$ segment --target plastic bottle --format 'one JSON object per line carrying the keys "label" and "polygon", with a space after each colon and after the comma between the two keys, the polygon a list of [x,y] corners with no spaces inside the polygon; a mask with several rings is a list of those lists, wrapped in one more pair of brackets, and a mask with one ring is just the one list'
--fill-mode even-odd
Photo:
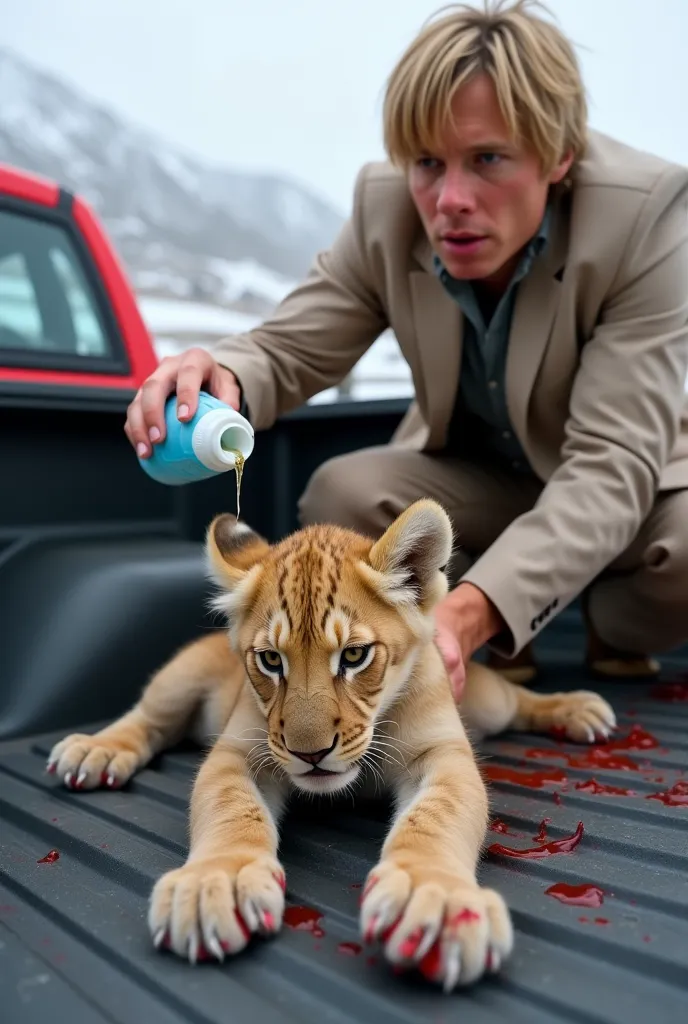
{"label": "plastic bottle", "polygon": [[167,400],[165,408],[166,435],[163,441],[152,445],[153,453],[149,458],[139,458],[139,463],[149,476],[160,483],[175,486],[203,480],[236,468],[234,451],[238,451],[244,460],[248,459],[254,448],[254,432],[250,423],[234,409],[205,392],[200,392],[197,412],[187,423],[179,421],[176,414],[177,398],[173,395]]}

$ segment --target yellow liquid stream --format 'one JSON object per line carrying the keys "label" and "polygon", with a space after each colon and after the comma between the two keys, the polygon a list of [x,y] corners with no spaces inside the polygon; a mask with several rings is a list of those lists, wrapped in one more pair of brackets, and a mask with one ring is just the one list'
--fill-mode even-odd
{"label": "yellow liquid stream", "polygon": [[236,484],[237,510],[237,521],[239,520],[240,512],[240,498],[241,488],[245,459],[243,455],[236,449],[227,448],[225,450],[234,455],[235,462]]}

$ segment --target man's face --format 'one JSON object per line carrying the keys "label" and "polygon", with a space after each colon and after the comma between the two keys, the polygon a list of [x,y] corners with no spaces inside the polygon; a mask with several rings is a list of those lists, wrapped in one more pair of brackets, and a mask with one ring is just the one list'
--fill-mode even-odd
{"label": "man's face", "polygon": [[432,246],[450,275],[458,279],[480,279],[498,288],[505,287],[518,261],[520,252],[537,230],[545,209],[549,185],[563,179],[573,160],[567,157],[549,176],[544,176],[537,155],[512,141],[491,80],[487,75],[478,75],[463,85],[455,95],[452,105],[453,122],[439,152],[426,154],[409,169],[409,188]]}

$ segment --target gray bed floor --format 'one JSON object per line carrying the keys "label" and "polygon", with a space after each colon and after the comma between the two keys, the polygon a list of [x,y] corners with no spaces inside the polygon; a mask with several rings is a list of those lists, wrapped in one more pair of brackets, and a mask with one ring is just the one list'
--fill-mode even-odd
{"label": "gray bed floor", "polygon": [[[5,1024],[213,1022],[432,1022],[554,1024],[558,1022],[661,1023],[688,1020],[688,706],[688,652],[665,660],[662,684],[678,684],[667,693],[645,684],[596,684],[580,669],[581,639],[577,616],[567,612],[540,638],[538,649],[547,671],[541,689],[597,688],[613,703],[621,723],[616,747],[590,751],[555,739],[508,735],[481,748],[482,763],[489,779],[494,827],[489,842],[515,849],[533,848],[543,820],[548,842],[572,836],[582,821],[583,836],[572,852],[525,860],[487,851],[480,879],[502,891],[514,915],[516,950],[499,977],[447,996],[416,976],[394,975],[374,948],[361,947],[357,924],[360,883],[373,863],[385,828],[385,806],[309,804],[294,810],[287,819],[281,853],[288,877],[287,902],[304,927],[285,926],[277,939],[257,941],[236,959],[193,967],[150,946],[145,921],[148,894],[157,876],[185,859],[187,799],[198,758],[194,752],[168,753],[121,792],[70,793],[43,772],[53,735],[0,744],[0,1018]],[[584,896],[593,906],[564,903],[547,889],[563,886],[590,887]],[[54,849],[60,857],[40,863]]]}

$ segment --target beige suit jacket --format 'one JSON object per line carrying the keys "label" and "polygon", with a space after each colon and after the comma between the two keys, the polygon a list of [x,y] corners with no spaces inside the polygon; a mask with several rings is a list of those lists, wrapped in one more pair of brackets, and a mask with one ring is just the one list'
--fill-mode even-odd
{"label": "beige suit jacket", "polygon": [[[683,391],[688,367],[688,170],[592,131],[587,152],[575,171],[571,189],[556,201],[549,245],[519,287],[508,351],[506,389],[512,424],[535,472],[546,484],[536,507],[515,521],[464,576],[484,590],[500,609],[509,630],[494,645],[508,655],[518,650],[628,546],[661,489],[688,487],[688,411]],[[352,214],[330,250],[318,256],[307,279],[290,294],[268,321],[250,333],[222,340],[214,354],[240,378],[255,429],[267,428],[280,415],[342,379],[383,330],[391,326],[412,372],[416,398],[391,442],[421,450],[442,449],[460,373],[462,313],[433,273],[431,250],[401,174],[386,164],[369,164],[357,176]]]}

